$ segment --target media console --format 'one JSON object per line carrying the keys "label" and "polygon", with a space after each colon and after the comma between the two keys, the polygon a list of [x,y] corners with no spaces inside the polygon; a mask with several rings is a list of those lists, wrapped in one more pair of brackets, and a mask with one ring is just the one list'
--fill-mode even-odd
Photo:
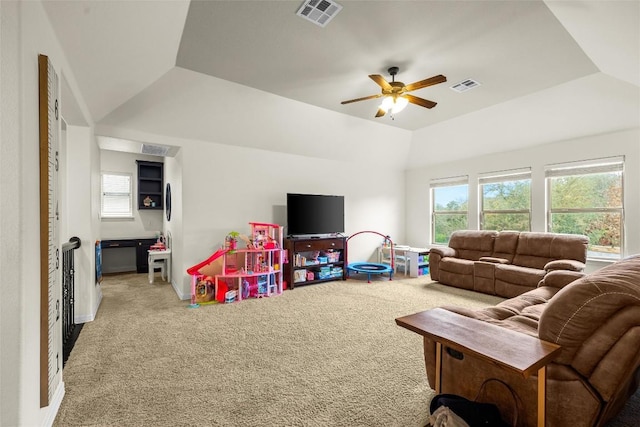
{"label": "media console", "polygon": [[288,251],[289,263],[285,264],[284,273],[290,290],[297,286],[325,282],[335,280],[346,280],[346,269],[347,249],[345,237],[306,237],[302,238],[286,238],[283,247]]}

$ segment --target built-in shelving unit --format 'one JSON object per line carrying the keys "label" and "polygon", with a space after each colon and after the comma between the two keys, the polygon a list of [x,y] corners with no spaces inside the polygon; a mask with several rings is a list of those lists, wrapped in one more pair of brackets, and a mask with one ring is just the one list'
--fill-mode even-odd
{"label": "built-in shelving unit", "polygon": [[138,184],[137,193],[139,210],[163,210],[163,163],[139,160],[136,160],[138,168]]}

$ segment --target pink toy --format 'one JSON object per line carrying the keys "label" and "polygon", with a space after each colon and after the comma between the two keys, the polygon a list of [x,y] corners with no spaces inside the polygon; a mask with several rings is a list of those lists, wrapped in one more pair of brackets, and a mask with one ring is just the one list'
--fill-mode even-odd
{"label": "pink toy", "polygon": [[[283,279],[282,265],[286,262],[286,253],[282,248],[283,229],[280,225],[267,223],[250,223],[251,231],[251,239],[247,238],[247,249],[227,248],[218,250],[206,260],[188,269],[187,273],[192,276],[191,307],[196,307],[200,304],[220,302],[229,303],[249,298],[256,298],[281,294],[285,286]],[[207,283],[212,283],[214,288],[208,287]]]}

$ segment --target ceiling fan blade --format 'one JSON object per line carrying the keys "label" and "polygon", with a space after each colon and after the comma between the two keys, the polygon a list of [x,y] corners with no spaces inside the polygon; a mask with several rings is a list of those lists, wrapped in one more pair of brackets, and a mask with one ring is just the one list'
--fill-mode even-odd
{"label": "ceiling fan blade", "polygon": [[427,79],[410,84],[405,86],[406,91],[412,91],[433,85],[445,82],[447,81],[446,77],[442,75],[438,75]]}
{"label": "ceiling fan blade", "polygon": [[432,101],[417,97],[409,94],[405,94],[404,96],[410,103],[431,109],[437,105],[437,103]]}
{"label": "ceiling fan blade", "polygon": [[375,94],[377,95],[373,95],[360,98],[343,101],[340,103],[344,105],[345,104],[361,101],[371,99],[379,98],[383,96],[382,94]]}
{"label": "ceiling fan blade", "polygon": [[384,110],[380,109],[378,109],[376,114],[375,116],[376,118],[384,116],[386,112]]}
{"label": "ceiling fan blade", "polygon": [[392,90],[392,86],[380,75],[370,75],[368,76],[381,87],[385,90]]}

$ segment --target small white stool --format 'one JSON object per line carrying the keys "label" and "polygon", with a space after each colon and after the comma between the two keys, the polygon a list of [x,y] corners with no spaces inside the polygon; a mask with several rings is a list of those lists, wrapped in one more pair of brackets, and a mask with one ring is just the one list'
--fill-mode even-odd
{"label": "small white stool", "polygon": [[154,282],[155,270],[156,268],[160,268],[161,276],[164,281],[166,278],[170,280],[171,268],[170,264],[171,260],[171,252],[170,248],[165,250],[148,250],[148,276],[150,284]]}
{"label": "small white stool", "polygon": [[154,276],[157,269],[158,269],[159,267],[162,280],[165,280],[165,269],[166,261],[163,259],[154,259],[149,265],[149,269],[153,271]]}

